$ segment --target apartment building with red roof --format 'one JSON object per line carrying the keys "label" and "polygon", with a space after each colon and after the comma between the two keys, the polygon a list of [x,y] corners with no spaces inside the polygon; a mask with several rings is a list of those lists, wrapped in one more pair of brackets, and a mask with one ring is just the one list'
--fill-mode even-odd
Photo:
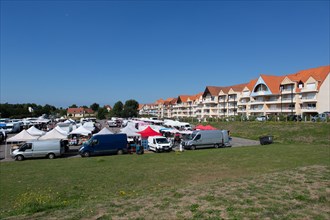
{"label": "apartment building with red roof", "polygon": [[246,83],[229,86],[206,86],[203,92],[196,95],[180,95],[176,98],[169,98],[165,100],[157,100],[158,116],[162,118],[174,118],[195,117],[199,119],[214,118],[222,118],[236,116],[242,116],[277,115],[288,115],[295,114],[308,117],[315,114],[330,110],[330,80],[329,76],[330,70],[330,66],[323,66],[300,71],[296,73],[279,76],[260,74],[258,78],[253,79]]}

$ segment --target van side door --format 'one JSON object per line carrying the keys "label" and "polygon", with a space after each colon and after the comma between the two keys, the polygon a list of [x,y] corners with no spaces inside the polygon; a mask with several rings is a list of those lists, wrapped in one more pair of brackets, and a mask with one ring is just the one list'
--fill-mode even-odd
{"label": "van side door", "polygon": [[33,144],[31,143],[26,143],[25,145],[24,143],[24,147],[21,149],[23,152],[23,154],[25,158],[32,158],[33,156]]}

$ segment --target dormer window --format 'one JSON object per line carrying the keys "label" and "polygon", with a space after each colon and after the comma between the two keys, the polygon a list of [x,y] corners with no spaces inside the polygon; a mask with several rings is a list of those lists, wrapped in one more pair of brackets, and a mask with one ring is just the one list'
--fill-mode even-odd
{"label": "dormer window", "polygon": [[268,89],[266,85],[264,84],[259,84],[254,90],[254,92],[263,92],[268,91]]}

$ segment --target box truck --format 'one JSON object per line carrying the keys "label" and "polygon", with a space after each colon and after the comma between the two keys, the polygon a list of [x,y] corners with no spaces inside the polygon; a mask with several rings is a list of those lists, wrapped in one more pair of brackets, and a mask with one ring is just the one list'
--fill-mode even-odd
{"label": "box truck", "polygon": [[23,144],[17,149],[13,150],[11,154],[12,158],[19,161],[29,158],[40,158],[45,157],[50,159],[54,159],[55,157],[59,157],[63,155],[65,151],[65,142],[64,142],[60,140],[39,140],[35,141],[29,141]]}
{"label": "box truck", "polygon": [[229,140],[228,130],[199,130],[199,131],[195,131],[190,135],[189,135],[187,139],[183,140],[181,144],[185,149],[189,149],[194,150],[198,148],[202,148],[213,147],[217,148],[220,147],[231,147]]}
{"label": "box truck", "polygon": [[79,150],[79,154],[83,157],[87,157],[95,155],[121,154],[126,153],[128,152],[128,148],[127,135],[125,134],[101,134],[99,135],[94,135],[86,142],[81,146]]}

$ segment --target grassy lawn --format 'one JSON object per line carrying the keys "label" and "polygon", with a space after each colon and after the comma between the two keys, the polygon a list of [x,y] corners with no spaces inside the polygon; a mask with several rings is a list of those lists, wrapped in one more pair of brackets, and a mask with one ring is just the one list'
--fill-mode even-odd
{"label": "grassy lawn", "polygon": [[[295,130],[300,135],[304,134],[304,138],[292,138],[296,141],[285,143],[288,134],[282,135],[277,129],[284,129],[280,123],[276,129],[272,123],[267,123],[263,125],[272,127],[276,143],[271,145],[235,148],[213,149],[156,154],[132,155],[46,160],[28,160],[21,162],[8,162],[0,163],[1,172],[0,177],[1,190],[0,195],[0,218],[21,219],[195,219],[330,219],[330,158],[329,135],[329,124],[319,123],[322,131],[316,132],[322,140],[318,140],[315,144],[305,143],[304,139],[311,140],[315,134],[314,127]],[[258,123],[246,123],[244,129],[254,133],[251,129]],[[232,126],[232,134],[238,134],[240,129],[227,122],[226,126]],[[261,131],[269,131],[258,127],[254,130],[261,133],[255,137],[262,135]],[[294,124],[287,127],[287,133],[291,133],[291,127],[300,125]],[[217,123],[216,127],[225,126]]]}

